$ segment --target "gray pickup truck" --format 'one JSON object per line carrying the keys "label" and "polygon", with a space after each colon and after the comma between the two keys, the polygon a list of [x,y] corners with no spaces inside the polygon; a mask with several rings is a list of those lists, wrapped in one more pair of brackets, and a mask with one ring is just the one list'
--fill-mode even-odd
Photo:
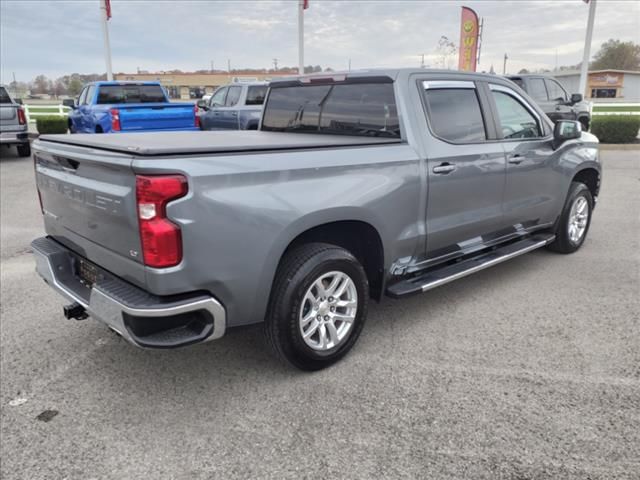
{"label": "gray pickup truck", "polygon": [[9,94],[5,86],[0,85],[0,147],[5,146],[9,147],[13,146],[17,146],[17,152],[20,157],[29,157],[31,153],[30,145],[28,135],[28,126],[25,112],[21,104],[13,99]]}
{"label": "gray pickup truck", "polygon": [[170,348],[218,339],[230,328],[264,321],[265,337],[278,355],[299,368],[312,371],[333,364],[352,348],[364,325],[370,298],[401,297],[425,291],[541,247],[564,253],[576,252],[586,239],[600,184],[601,170],[597,139],[574,121],[551,122],[534,102],[507,80],[482,74],[400,69],[298,77],[270,83],[259,131],[141,133],[114,135],[42,136],[34,143],[36,178],[47,235],[32,242],[38,273],[71,303],[64,308],[66,318],[96,317],[135,345],[148,348]]}

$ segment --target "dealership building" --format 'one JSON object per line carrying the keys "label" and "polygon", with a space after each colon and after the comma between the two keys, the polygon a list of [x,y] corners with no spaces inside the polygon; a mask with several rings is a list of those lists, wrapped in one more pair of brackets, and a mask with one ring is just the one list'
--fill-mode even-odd
{"label": "dealership building", "polygon": [[114,80],[125,81],[159,81],[166,89],[171,98],[184,100],[201,98],[203,95],[212,93],[217,87],[230,83],[252,81],[267,81],[273,78],[281,76],[290,76],[290,73],[284,74],[260,74],[248,73],[245,75],[234,73],[231,74],[219,72],[215,73],[171,73],[161,72],[157,73],[141,72],[139,73],[119,73],[114,75]]}
{"label": "dealership building", "polygon": [[555,78],[564,86],[568,93],[582,93],[584,97],[595,102],[613,102],[636,103],[640,102],[640,71],[614,70],[606,70],[590,71],[588,75],[587,87],[585,92],[579,92],[580,75],[580,71],[561,71],[548,73]]}

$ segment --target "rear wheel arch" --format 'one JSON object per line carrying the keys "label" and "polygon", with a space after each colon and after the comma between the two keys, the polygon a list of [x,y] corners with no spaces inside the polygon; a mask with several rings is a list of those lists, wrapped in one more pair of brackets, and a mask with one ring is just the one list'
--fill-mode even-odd
{"label": "rear wheel arch", "polygon": [[341,247],[350,252],[362,265],[367,275],[370,288],[370,294],[373,298],[380,299],[384,285],[384,249],[381,236],[377,229],[368,222],[357,220],[341,220],[315,226],[305,230],[292,239],[279,257],[278,266],[288,252],[302,245],[310,243],[323,243]]}

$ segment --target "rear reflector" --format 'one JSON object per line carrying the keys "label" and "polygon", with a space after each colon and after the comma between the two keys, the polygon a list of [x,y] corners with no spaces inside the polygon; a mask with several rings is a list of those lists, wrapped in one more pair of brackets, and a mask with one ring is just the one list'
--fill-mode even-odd
{"label": "rear reflector", "polygon": [[143,176],[138,175],[136,179],[136,192],[139,224],[143,258],[145,265],[156,268],[164,268],[178,265],[182,259],[182,242],[180,228],[166,217],[166,205],[171,201],[184,196],[188,191],[187,179],[181,175]]}
{"label": "rear reflector", "polygon": [[119,110],[114,108],[110,110],[111,118],[111,127],[113,131],[120,131],[121,129],[120,119],[119,114]]}

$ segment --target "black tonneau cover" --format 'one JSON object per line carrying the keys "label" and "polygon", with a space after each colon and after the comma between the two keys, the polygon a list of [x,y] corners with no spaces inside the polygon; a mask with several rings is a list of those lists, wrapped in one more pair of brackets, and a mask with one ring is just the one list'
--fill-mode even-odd
{"label": "black tonneau cover", "polygon": [[198,154],[205,153],[228,153],[296,149],[345,147],[403,143],[401,139],[358,136],[250,131],[237,131],[144,132],[136,133],[53,135],[40,135],[42,141],[73,145],[145,156]]}

